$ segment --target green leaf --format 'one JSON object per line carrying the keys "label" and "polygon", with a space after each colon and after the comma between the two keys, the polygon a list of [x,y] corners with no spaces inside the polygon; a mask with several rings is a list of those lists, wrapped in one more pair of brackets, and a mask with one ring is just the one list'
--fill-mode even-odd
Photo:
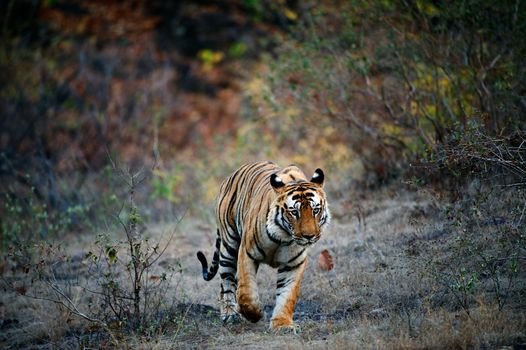
{"label": "green leaf", "polygon": [[105,251],[107,257],[109,262],[111,263],[115,263],[117,260],[117,251],[115,247],[111,246],[106,246]]}

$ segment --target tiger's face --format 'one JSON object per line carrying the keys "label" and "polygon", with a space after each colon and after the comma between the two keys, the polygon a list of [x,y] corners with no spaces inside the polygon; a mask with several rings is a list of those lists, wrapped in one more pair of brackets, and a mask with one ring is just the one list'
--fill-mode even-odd
{"label": "tiger's face", "polygon": [[271,184],[275,191],[279,194],[277,201],[279,208],[277,211],[275,219],[277,224],[291,235],[293,241],[300,245],[305,246],[310,245],[318,241],[321,236],[323,226],[327,224],[330,218],[330,214],[327,206],[325,194],[323,190],[324,175],[322,169],[317,169],[310,181],[301,181],[285,184],[279,176],[275,174],[271,176]]}

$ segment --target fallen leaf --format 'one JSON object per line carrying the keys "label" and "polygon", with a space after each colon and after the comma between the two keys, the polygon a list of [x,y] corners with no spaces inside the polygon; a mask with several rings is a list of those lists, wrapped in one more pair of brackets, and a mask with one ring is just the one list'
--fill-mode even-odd
{"label": "fallen leaf", "polygon": [[324,271],[328,271],[332,270],[334,266],[333,259],[331,255],[327,249],[324,249],[320,254],[319,260],[319,264],[320,268]]}

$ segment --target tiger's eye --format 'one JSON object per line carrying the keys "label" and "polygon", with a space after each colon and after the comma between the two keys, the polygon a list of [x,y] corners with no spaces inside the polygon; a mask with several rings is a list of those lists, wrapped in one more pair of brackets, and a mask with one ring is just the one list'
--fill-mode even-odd
{"label": "tiger's eye", "polygon": [[320,213],[320,208],[314,208],[313,211],[314,215],[318,215],[319,211]]}
{"label": "tiger's eye", "polygon": [[298,216],[298,210],[294,209],[295,210],[291,210],[290,213],[292,215],[296,217]]}

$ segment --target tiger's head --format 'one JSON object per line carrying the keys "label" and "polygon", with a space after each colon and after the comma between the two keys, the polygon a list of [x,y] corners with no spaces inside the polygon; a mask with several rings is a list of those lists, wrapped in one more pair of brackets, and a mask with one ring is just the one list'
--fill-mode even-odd
{"label": "tiger's head", "polygon": [[324,172],[320,169],[316,169],[311,179],[307,181],[301,170],[295,167],[292,168],[298,172],[295,177],[288,172],[272,174],[270,178],[270,184],[278,196],[276,200],[277,207],[274,218],[274,223],[291,235],[294,242],[302,246],[310,245],[318,241],[321,236],[323,227],[329,223],[330,215],[323,186],[325,177]]}

